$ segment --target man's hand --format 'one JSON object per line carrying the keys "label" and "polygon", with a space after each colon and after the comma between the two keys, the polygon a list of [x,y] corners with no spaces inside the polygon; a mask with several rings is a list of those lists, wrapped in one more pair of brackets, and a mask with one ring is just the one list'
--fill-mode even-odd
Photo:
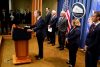
{"label": "man's hand", "polygon": [[69,43],[68,40],[68,38],[66,38],[67,45]]}
{"label": "man's hand", "polygon": [[27,29],[27,32],[32,32],[34,30],[30,29]]}

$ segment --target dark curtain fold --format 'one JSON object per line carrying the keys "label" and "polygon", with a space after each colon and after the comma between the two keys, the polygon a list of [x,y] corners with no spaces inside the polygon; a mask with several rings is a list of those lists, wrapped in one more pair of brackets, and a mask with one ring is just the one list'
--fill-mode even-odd
{"label": "dark curtain fold", "polygon": [[58,0],[57,11],[58,18],[60,16],[60,12],[61,12],[63,6],[64,0]]}

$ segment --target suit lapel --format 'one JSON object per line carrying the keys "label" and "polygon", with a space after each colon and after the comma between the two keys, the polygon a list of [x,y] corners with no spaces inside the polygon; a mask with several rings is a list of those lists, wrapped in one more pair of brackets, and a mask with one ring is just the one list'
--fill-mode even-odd
{"label": "suit lapel", "polygon": [[94,30],[98,28],[100,26],[100,22],[95,28]]}
{"label": "suit lapel", "polygon": [[72,28],[70,31],[71,34],[75,28]]}

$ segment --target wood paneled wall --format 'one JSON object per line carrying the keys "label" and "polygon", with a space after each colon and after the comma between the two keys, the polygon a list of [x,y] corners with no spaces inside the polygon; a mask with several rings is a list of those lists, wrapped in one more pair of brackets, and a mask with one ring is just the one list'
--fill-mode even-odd
{"label": "wood paneled wall", "polygon": [[42,0],[32,0],[32,23],[33,25],[36,21],[36,18],[34,16],[34,11],[36,10],[40,10],[42,14]]}

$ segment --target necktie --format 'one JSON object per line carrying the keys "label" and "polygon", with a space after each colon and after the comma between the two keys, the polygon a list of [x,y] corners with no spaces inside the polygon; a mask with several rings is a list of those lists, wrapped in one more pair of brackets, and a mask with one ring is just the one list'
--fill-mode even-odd
{"label": "necktie", "polygon": [[90,32],[93,32],[95,28],[95,24],[92,24],[90,28]]}

